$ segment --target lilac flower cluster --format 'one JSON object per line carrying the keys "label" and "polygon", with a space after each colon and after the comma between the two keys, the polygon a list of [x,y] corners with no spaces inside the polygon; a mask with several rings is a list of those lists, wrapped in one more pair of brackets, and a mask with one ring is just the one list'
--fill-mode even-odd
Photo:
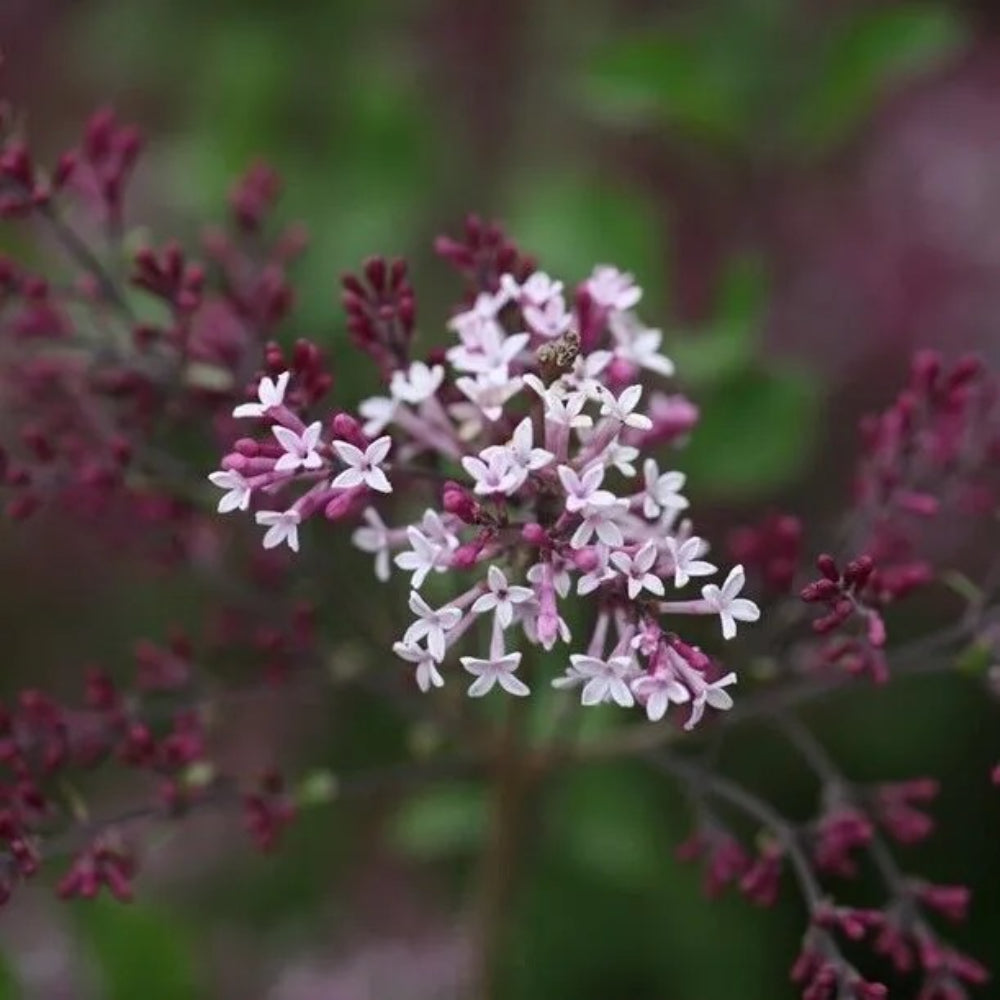
{"label": "lilac flower cluster", "polygon": [[[219,512],[255,509],[265,548],[299,548],[301,524],[317,514],[334,521],[359,513],[365,523],[352,534],[355,545],[374,556],[376,577],[386,582],[394,568],[409,575],[412,622],[392,648],[412,668],[423,692],[446,683],[441,667],[468,633],[484,632],[483,645],[457,658],[472,680],[467,694],[477,698],[497,687],[516,697],[531,693],[520,672],[526,644],[550,650],[559,642],[570,647],[566,671],[551,681],[556,688],[579,688],[581,704],[640,705],[653,722],[664,718],[671,704],[689,706],[688,729],[697,724],[707,707],[727,710],[736,674],[722,673],[704,652],[679,638],[673,626],[684,615],[718,615],[724,640],[735,637],[738,623],[758,620],[758,605],[741,595],[745,577],[739,564],[718,584],[705,582],[698,597],[667,595],[718,572],[687,514],[684,474],[662,468],[648,452],[653,444],[678,437],[678,421],[692,410],[684,397],[655,393],[644,400],[643,371],[669,378],[674,365],[661,351],[662,333],[645,325],[634,312],[642,293],[630,274],[599,265],[567,304],[562,283],[537,270],[520,280],[508,272],[449,320],[453,345],[425,360],[410,360],[397,344],[378,355],[398,362],[387,366],[386,392],[362,401],[357,417],[344,413],[311,421],[288,403],[289,372],[261,377],[253,400],[235,407],[234,416],[266,423],[267,437],[240,439],[209,479],[223,491]],[[409,523],[388,526],[372,502],[415,478],[441,482],[440,502]],[[565,610],[572,593],[591,602],[593,625],[586,641],[574,643]],[[424,588],[430,574],[469,578],[448,601],[435,607]]]}

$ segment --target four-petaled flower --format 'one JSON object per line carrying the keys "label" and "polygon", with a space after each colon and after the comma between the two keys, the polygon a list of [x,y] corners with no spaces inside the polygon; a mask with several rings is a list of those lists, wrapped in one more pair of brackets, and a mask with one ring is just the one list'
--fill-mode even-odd
{"label": "four-petaled flower", "polygon": [[752,600],[738,597],[745,583],[745,575],[742,565],[736,565],[729,573],[721,588],[713,584],[705,585],[702,589],[702,597],[712,610],[720,616],[723,637],[728,640],[736,636],[736,621],[754,622],[760,618],[760,610]]}
{"label": "four-petaled flower", "polygon": [[416,526],[410,525],[406,531],[411,549],[397,554],[394,561],[399,568],[412,572],[411,586],[416,589],[420,588],[431,569],[439,568],[441,558],[445,551],[444,547],[433,542]]}
{"label": "four-petaled flower", "polygon": [[660,474],[658,466],[654,459],[648,457],[643,464],[644,487],[643,500],[643,514],[648,518],[654,518],[664,511],[678,511],[687,508],[689,502],[678,492],[683,488],[686,478],[683,473],[675,471]]}
{"label": "four-petaled flower", "polygon": [[691,696],[687,688],[676,679],[669,671],[659,670],[651,674],[647,673],[635,679],[632,683],[632,689],[638,700],[644,704],[648,719],[653,722],[662,720],[670,704],[683,704],[689,701]]}
{"label": "four-petaled flower", "polygon": [[363,511],[363,516],[368,526],[356,529],[352,536],[352,540],[357,548],[375,555],[375,572],[377,579],[384,582],[390,578],[390,560],[388,529],[378,513],[374,508],[368,507]]}
{"label": "four-petaled flower", "polygon": [[581,693],[581,703],[587,706],[594,705],[607,701],[613,701],[622,707],[631,707],[634,703],[634,698],[628,682],[635,668],[634,662],[629,656],[617,655],[610,657],[607,661],[591,656],[580,654],[573,654],[570,658],[572,668],[586,680]]}
{"label": "four-petaled flower", "polygon": [[674,583],[677,588],[683,588],[688,582],[691,577],[710,575],[717,572],[717,568],[713,563],[699,559],[707,548],[707,544],[700,538],[695,535],[679,543],[674,537],[667,537],[666,546],[673,562]]}
{"label": "four-petaled flower", "polygon": [[635,412],[642,395],[642,387],[638,385],[631,385],[624,389],[619,397],[615,397],[612,391],[603,386],[599,387],[602,403],[600,412],[602,416],[606,416],[619,421],[626,426],[641,430],[648,430],[652,428],[652,421],[645,415]]}
{"label": "four-petaled flower", "polygon": [[339,473],[332,482],[331,487],[345,489],[364,485],[381,493],[392,493],[392,487],[387,477],[379,466],[386,457],[391,447],[391,437],[383,436],[367,446],[364,452],[348,442],[337,440],[332,443],[338,456],[348,467]]}
{"label": "four-petaled flower", "polygon": [[633,275],[609,265],[596,265],[586,284],[586,290],[597,305],[618,311],[625,311],[634,308],[641,299],[642,291],[635,281]]}
{"label": "four-petaled flower", "polygon": [[584,547],[595,533],[599,541],[612,548],[618,548],[623,544],[624,538],[621,529],[614,519],[626,505],[625,500],[615,500],[611,503],[598,505],[587,504],[581,512],[583,518],[570,540],[571,547],[578,549]]}
{"label": "four-petaled flower", "polygon": [[605,471],[603,464],[596,463],[591,465],[578,475],[572,467],[564,465],[558,467],[557,472],[566,494],[566,510],[572,513],[578,512],[589,506],[607,506],[615,503],[616,497],[609,491],[599,489],[604,477]]}
{"label": "four-petaled flower", "polygon": [[216,508],[219,513],[227,513],[237,509],[246,511],[249,507],[252,492],[252,488],[244,476],[234,469],[215,471],[207,477],[216,487],[228,491],[220,499]]}
{"label": "four-petaled flower", "polygon": [[627,592],[630,600],[635,600],[644,588],[657,596],[664,596],[665,590],[662,580],[652,571],[659,554],[656,544],[650,540],[645,543],[633,556],[624,551],[613,552],[610,557],[611,564],[627,579]]}
{"label": "four-petaled flower", "polygon": [[245,403],[237,406],[233,411],[233,417],[238,418],[252,417],[257,418],[265,416],[269,410],[282,406],[290,377],[290,372],[282,372],[275,381],[266,376],[262,377],[258,385],[258,402]]}
{"label": "four-petaled flower", "polygon": [[497,684],[509,694],[522,697],[531,694],[528,686],[515,675],[522,656],[520,651],[486,659],[464,656],[460,658],[461,665],[476,678],[470,685],[467,693],[469,697],[483,697]]}
{"label": "four-petaled flower", "polygon": [[737,683],[737,675],[731,672],[711,683],[703,681],[699,684],[697,679],[693,678],[696,689],[691,705],[691,714],[684,727],[688,731],[692,730],[702,718],[706,704],[719,711],[727,711],[733,707],[733,699],[724,688],[733,684]]}
{"label": "four-petaled flower", "polygon": [[475,482],[474,492],[481,495],[506,494],[513,493],[519,486],[519,477],[516,470],[512,467],[512,460],[506,449],[500,448],[495,450],[490,449],[485,462],[482,457],[468,456],[462,458],[462,466]]}
{"label": "four-petaled flower", "polygon": [[428,650],[414,643],[396,642],[393,646],[394,652],[402,659],[415,665],[415,680],[421,692],[426,693],[433,687],[441,688],[444,684],[444,680],[437,668],[437,664]]}
{"label": "four-petaled flower", "polygon": [[316,449],[322,429],[322,422],[316,421],[305,428],[301,435],[286,427],[279,425],[272,426],[272,433],[282,447],[285,453],[275,463],[274,470],[281,472],[291,472],[299,468],[314,469],[321,467],[324,462]]}
{"label": "four-petaled flower", "polygon": [[390,384],[390,391],[394,399],[413,405],[419,404],[434,395],[444,380],[444,366],[438,365],[431,367],[420,361],[413,361],[406,371],[397,371],[393,374]]}
{"label": "four-petaled flower", "polygon": [[532,600],[534,596],[532,589],[523,586],[509,585],[505,574],[497,566],[491,565],[487,575],[489,590],[478,598],[472,606],[471,610],[478,614],[494,610],[497,622],[504,629],[508,628],[513,620],[514,606]]}
{"label": "four-petaled flower", "polygon": [[296,509],[292,508],[283,512],[275,511],[258,511],[255,515],[256,523],[268,527],[262,542],[264,549],[270,549],[286,542],[291,550],[297,552],[299,547],[298,534],[298,527],[301,521],[301,515]]}
{"label": "four-petaled flower", "polygon": [[428,650],[434,659],[439,662],[444,658],[446,648],[445,633],[455,627],[463,615],[459,608],[447,605],[439,609],[432,609],[416,591],[411,591],[409,601],[410,610],[419,617],[411,624],[404,635],[403,643],[413,645],[426,636]]}

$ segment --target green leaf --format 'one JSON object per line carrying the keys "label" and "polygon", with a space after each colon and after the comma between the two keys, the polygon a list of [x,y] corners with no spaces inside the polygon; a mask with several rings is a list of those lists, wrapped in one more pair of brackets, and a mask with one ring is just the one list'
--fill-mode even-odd
{"label": "green leaf", "polygon": [[788,482],[801,471],[811,451],[818,413],[818,397],[814,381],[798,373],[744,371],[721,381],[701,404],[702,417],[678,463],[688,474],[693,489],[700,492],[744,499],[768,493]]}
{"label": "green leaf", "polygon": [[16,976],[11,966],[11,962],[6,957],[2,950],[0,950],[0,1000],[16,1000],[20,995]]}
{"label": "green leaf", "polygon": [[483,789],[473,784],[465,783],[453,783],[423,792],[403,803],[390,828],[389,840],[397,850],[422,860],[438,859],[473,853],[478,849],[485,835],[487,820],[487,804]]}
{"label": "green leaf", "polygon": [[846,139],[872,111],[882,95],[908,78],[929,70],[955,51],[964,40],[965,33],[957,14],[939,4],[919,3],[881,9],[866,8],[852,14],[832,37],[817,62],[818,73],[812,85],[806,87],[799,103],[798,122],[794,130],[798,141],[815,150],[825,149]]}
{"label": "green leaf", "polygon": [[181,921],[169,913],[145,905],[125,904],[101,898],[75,905],[82,925],[83,936],[88,939],[104,983],[103,997],[108,1000],[191,1000],[204,995],[195,972],[196,965],[193,953],[193,942]]}
{"label": "green leaf", "polygon": [[652,120],[671,123],[686,129],[726,139],[741,133],[744,102],[732,65],[713,58],[713,53],[697,40],[679,35],[645,34],[638,37],[620,39],[602,50],[592,64],[583,84],[584,95],[591,107],[601,115],[622,122]]}

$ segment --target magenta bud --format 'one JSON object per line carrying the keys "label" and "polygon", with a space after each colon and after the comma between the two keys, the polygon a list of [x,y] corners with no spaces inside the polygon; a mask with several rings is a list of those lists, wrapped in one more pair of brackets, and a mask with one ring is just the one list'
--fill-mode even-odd
{"label": "magenta bud", "polygon": [[550,541],[548,533],[543,526],[532,521],[524,526],[521,533],[523,540],[529,544],[540,548],[544,548],[549,546]]}
{"label": "magenta bud", "polygon": [[832,581],[837,582],[840,578],[840,574],[835,561],[829,554],[821,554],[816,561],[816,566],[823,576]]}
{"label": "magenta bud", "polygon": [[347,490],[336,495],[329,501],[324,509],[324,516],[329,520],[337,520],[344,517],[351,511],[356,491],[352,490]]}
{"label": "magenta bud", "polygon": [[444,486],[442,497],[443,507],[447,512],[457,516],[465,523],[471,525],[478,524],[481,519],[481,506],[469,492],[459,484],[449,480]]}
{"label": "magenta bud", "polygon": [[258,442],[251,438],[239,438],[234,445],[234,450],[242,455],[250,458],[257,457],[260,453],[260,446]]}
{"label": "magenta bud", "polygon": [[482,548],[482,542],[474,541],[465,544],[461,546],[452,554],[450,564],[453,568],[460,569],[469,569],[473,567],[477,561]]}
{"label": "magenta bud", "polygon": [[351,415],[340,411],[333,418],[330,425],[333,436],[343,440],[363,450],[367,447],[369,443],[358,421]]}

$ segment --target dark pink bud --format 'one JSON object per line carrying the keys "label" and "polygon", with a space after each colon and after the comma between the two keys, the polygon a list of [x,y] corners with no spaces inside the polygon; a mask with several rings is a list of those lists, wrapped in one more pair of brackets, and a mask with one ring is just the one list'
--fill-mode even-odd
{"label": "dark pink bud", "polygon": [[366,448],[369,443],[358,421],[349,414],[341,412],[335,415],[330,424],[332,433],[334,437],[345,441],[362,450]]}
{"label": "dark pink bud", "polygon": [[481,506],[467,489],[452,481],[448,481],[443,487],[442,501],[444,509],[448,512],[459,517],[464,523],[472,525],[480,523],[482,514]]}
{"label": "dark pink bud", "polygon": [[534,522],[524,525],[521,533],[523,540],[529,544],[541,548],[548,548],[551,543],[549,535],[545,528],[541,525]]}
{"label": "dark pink bud", "polygon": [[823,576],[830,581],[837,582],[840,580],[840,574],[835,561],[829,554],[821,554],[816,561],[817,568]]}

